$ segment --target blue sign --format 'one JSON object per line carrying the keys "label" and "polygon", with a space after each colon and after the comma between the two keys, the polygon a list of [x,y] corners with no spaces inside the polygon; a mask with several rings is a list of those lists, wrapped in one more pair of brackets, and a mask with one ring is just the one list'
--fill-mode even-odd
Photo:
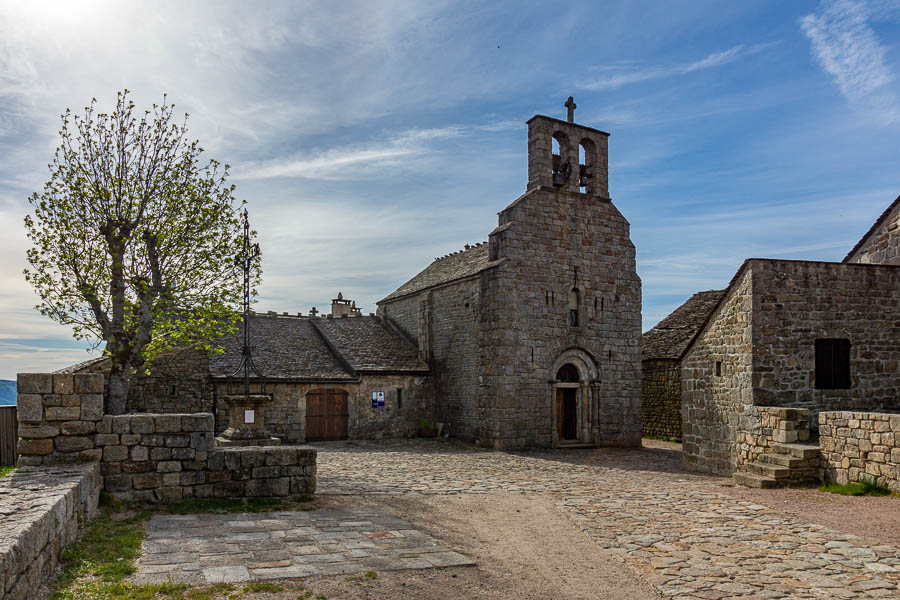
{"label": "blue sign", "polygon": [[372,408],[381,408],[385,407],[385,392],[381,391],[372,392]]}

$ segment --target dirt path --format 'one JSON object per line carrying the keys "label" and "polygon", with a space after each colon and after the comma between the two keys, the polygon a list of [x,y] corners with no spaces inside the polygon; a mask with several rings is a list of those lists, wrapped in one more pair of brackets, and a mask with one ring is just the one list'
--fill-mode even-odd
{"label": "dirt path", "polygon": [[359,497],[335,497],[320,500],[325,508],[345,508],[362,505],[386,508],[450,547],[474,559],[476,567],[379,573],[376,580],[355,581],[347,577],[313,577],[304,582],[308,588],[329,598],[414,598],[447,600],[452,598],[519,599],[523,600],[552,598],[609,600],[616,599],[630,600],[655,599],[660,597],[650,586],[643,582],[618,559],[601,550],[584,534],[578,531],[561,515],[549,498],[533,494],[500,493],[483,495],[416,496],[363,498]]}

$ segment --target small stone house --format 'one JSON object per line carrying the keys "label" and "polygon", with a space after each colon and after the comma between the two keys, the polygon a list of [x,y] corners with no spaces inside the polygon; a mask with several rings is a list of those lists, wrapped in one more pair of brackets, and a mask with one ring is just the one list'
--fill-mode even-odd
{"label": "small stone house", "polygon": [[[253,363],[263,377],[251,372],[251,393],[265,393],[274,397],[266,412],[267,431],[286,442],[294,443],[327,440],[414,436],[422,419],[433,415],[431,383],[428,365],[419,358],[416,346],[382,318],[375,316],[350,316],[306,316],[270,313],[251,315],[250,324]],[[131,412],[171,413],[184,412],[215,412],[218,433],[228,426],[223,396],[243,392],[242,370],[236,373],[241,361],[243,339],[240,331],[221,340],[225,352],[208,356],[202,351],[178,349],[163,356],[153,364],[149,375],[138,377],[131,386],[129,403]],[[104,370],[105,361],[101,360],[70,368],[70,372],[95,372]]]}
{"label": "small stone house", "polygon": [[898,216],[898,199],[890,206],[842,263],[748,258],[740,268],[682,360],[683,449],[687,468],[730,475],[738,463],[738,434],[749,426],[742,420],[760,406],[809,409],[812,437],[816,436],[819,411],[900,411],[900,268]]}
{"label": "small stone house", "polygon": [[641,285],[635,267],[635,250],[629,236],[629,224],[608,197],[607,133],[573,123],[570,112],[569,122],[538,115],[528,120],[528,182],[526,192],[499,213],[498,224],[487,241],[438,259],[378,303],[378,314],[413,340],[432,370],[435,416],[448,427],[451,434],[497,448],[550,447],[570,445],[640,445],[640,397]]}
{"label": "small stone house", "polygon": [[644,436],[681,440],[682,432],[681,384],[681,361],[691,342],[705,323],[723,295],[724,290],[711,290],[696,293],[642,336],[642,431]]}

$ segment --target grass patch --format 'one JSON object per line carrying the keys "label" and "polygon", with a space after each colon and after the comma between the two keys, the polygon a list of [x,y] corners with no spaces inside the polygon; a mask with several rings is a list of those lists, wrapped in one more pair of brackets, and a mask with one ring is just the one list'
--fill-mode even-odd
{"label": "grass patch", "polygon": [[286,589],[284,586],[268,582],[251,582],[243,587],[243,593],[274,593],[283,591]]}
{"label": "grass patch", "polygon": [[15,466],[9,466],[5,467],[0,467],[0,478],[13,472],[16,468]]}
{"label": "grass patch", "polygon": [[672,437],[662,436],[646,435],[641,436],[646,439],[654,440],[672,443],[676,443],[680,444],[682,440]]}
{"label": "grass patch", "polygon": [[869,481],[862,481],[845,484],[829,483],[825,483],[819,487],[820,491],[852,496],[885,496],[896,495],[887,488]]}

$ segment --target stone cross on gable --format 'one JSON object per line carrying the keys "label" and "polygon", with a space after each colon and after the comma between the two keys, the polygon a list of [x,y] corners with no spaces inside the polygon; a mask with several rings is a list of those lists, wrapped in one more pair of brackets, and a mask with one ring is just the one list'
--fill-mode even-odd
{"label": "stone cross on gable", "polygon": [[310,315],[311,317],[315,317],[317,316],[319,311],[317,311],[316,307],[312,307],[312,308],[310,311]]}
{"label": "stone cross on gable", "polygon": [[570,95],[565,103],[565,107],[567,108],[567,121],[570,123],[574,123],[574,111],[577,106],[574,101],[574,98]]}

